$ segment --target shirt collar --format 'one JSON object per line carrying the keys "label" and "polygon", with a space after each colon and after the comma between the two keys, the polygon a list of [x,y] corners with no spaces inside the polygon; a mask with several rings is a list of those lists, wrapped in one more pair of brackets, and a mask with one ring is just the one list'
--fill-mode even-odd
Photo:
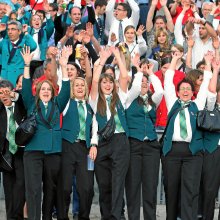
{"label": "shirt collar", "polygon": [[86,103],[86,101],[84,100],[80,100],[76,98],[75,97],[75,101],[78,103],[80,101],[82,101],[82,104],[85,105]]}

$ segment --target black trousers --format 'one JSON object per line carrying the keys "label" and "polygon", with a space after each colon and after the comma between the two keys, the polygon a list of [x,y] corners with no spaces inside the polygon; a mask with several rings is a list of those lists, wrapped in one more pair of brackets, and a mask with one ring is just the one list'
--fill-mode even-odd
{"label": "black trousers", "polygon": [[202,174],[202,193],[203,197],[202,208],[202,215],[204,220],[213,220],[214,216],[215,203],[215,199],[217,196],[220,184],[220,174],[219,176],[220,170],[220,147],[219,147],[211,154],[207,152],[204,153],[203,167]]}
{"label": "black trousers", "polygon": [[60,179],[61,157],[60,153],[49,154],[45,154],[41,151],[29,151],[24,153],[24,166],[25,176],[26,198],[28,214],[28,219],[35,220],[41,220],[41,205],[42,183],[43,180],[43,190],[42,219],[45,220],[51,220],[52,216],[53,206],[56,205],[56,200],[58,192],[57,189],[58,180]]}
{"label": "black trousers", "polygon": [[158,141],[140,141],[134,138],[130,138],[130,150],[131,148],[130,162],[125,184],[127,201],[128,214],[129,220],[136,220],[140,219],[141,194],[141,185],[142,187],[143,209],[144,215],[144,219],[149,220],[156,220],[156,207],[157,189],[159,170],[160,159],[160,155],[161,147]]}
{"label": "black trousers", "polygon": [[65,211],[64,212],[65,216],[59,216],[60,219],[68,219],[68,214],[70,202],[70,198],[72,190],[73,176],[76,175],[76,188],[79,198],[79,211],[78,220],[89,220],[89,218],[94,192],[93,185],[94,187],[94,171],[88,171],[87,166],[87,155],[89,154],[89,150],[86,146],[86,142],[75,143],[71,143],[63,139],[62,164],[62,183],[60,191],[61,191],[63,196],[64,202],[64,207]]}
{"label": "black trousers", "polygon": [[125,180],[129,164],[130,156],[130,151],[128,139],[124,133],[120,133],[118,134],[114,134],[110,141],[102,144],[98,147],[97,157],[95,163],[95,172],[99,190],[99,196],[100,210],[102,214],[102,220],[120,220],[124,192]]}
{"label": "black trousers", "polygon": [[23,209],[25,202],[25,185],[24,176],[23,155],[23,149],[19,148],[15,155],[14,154],[13,160],[14,170],[11,172],[6,172],[8,171],[3,172],[3,182],[5,197],[6,212],[7,216],[7,220],[23,220]]}
{"label": "black trousers", "polygon": [[202,153],[198,152],[197,154],[193,155],[189,149],[189,144],[185,142],[173,142],[171,151],[167,155],[162,157],[162,162],[164,177],[164,185],[166,198],[166,202],[167,220],[177,220],[179,195],[181,200],[181,220],[193,220],[197,219],[198,201],[200,183],[202,167],[203,159]]}

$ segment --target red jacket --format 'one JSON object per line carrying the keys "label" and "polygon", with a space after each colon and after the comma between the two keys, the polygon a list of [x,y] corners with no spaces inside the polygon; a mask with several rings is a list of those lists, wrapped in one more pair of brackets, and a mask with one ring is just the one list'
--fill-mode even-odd
{"label": "red jacket", "polygon": [[[166,105],[165,98],[163,97],[156,111],[156,121],[155,125],[156,127],[160,126],[165,127],[167,122],[167,109]],[[177,86],[180,81],[184,78],[185,78],[185,74],[183,72],[176,70],[175,69],[174,79],[173,77],[173,82],[175,86],[176,92],[177,90]],[[164,87],[164,78],[161,70],[158,71],[154,74],[158,77],[162,84],[163,89]],[[150,88],[153,93],[154,91],[153,86],[151,84]]]}

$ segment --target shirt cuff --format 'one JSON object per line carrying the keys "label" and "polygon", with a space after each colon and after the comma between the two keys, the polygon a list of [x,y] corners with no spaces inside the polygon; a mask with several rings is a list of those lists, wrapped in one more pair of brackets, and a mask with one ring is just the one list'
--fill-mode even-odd
{"label": "shirt cuff", "polygon": [[69,81],[69,78],[63,78],[62,81]]}

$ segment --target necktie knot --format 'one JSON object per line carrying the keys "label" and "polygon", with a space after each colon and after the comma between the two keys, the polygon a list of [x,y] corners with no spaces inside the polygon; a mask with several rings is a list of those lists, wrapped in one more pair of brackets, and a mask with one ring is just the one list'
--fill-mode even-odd
{"label": "necktie knot", "polygon": [[107,96],[109,97],[106,97],[106,100],[108,104],[109,106],[111,102],[111,96]]}
{"label": "necktie knot", "polygon": [[8,110],[11,112],[13,112],[13,106],[9,106],[11,107],[8,107]]}
{"label": "necktie knot", "polygon": [[79,100],[78,103],[81,104],[84,102],[81,100]]}

